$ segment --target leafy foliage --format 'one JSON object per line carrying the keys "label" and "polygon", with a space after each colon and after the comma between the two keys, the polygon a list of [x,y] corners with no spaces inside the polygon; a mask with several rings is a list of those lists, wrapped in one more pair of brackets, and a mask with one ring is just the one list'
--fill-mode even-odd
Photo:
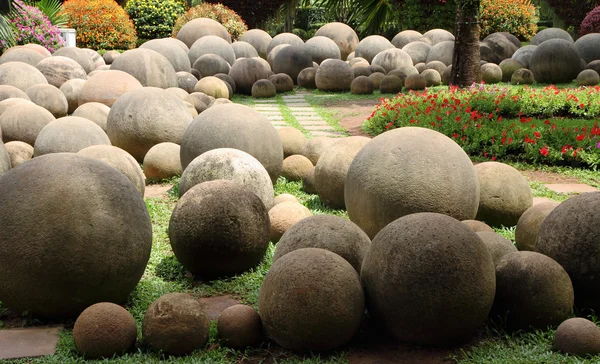
{"label": "leafy foliage", "polygon": [[[51,52],[53,52],[64,45],[64,41],[60,36],[60,31],[57,26],[51,24],[47,16],[34,6],[27,5],[20,0],[13,0],[13,9],[8,16],[8,22],[14,34],[14,43],[21,45],[31,43],[40,44]],[[0,49],[8,46],[11,42],[11,38],[7,38],[0,39]],[[10,32],[6,30],[9,36]]]}
{"label": "leafy foliage", "polygon": [[236,12],[224,5],[216,4],[204,3],[191,8],[184,14],[178,18],[173,28],[172,34],[174,38],[181,28],[188,22],[194,19],[203,17],[212,19],[223,25],[230,35],[233,41],[237,39],[248,30],[245,22]]}
{"label": "leafy foliage", "polygon": [[62,6],[61,1],[57,0],[40,0],[31,4],[34,5],[44,13],[48,17],[50,22],[57,27],[61,27],[66,25],[67,19],[65,15],[61,13]]}
{"label": "leafy foliage", "polygon": [[8,19],[4,16],[0,14],[0,53],[2,53],[4,49],[12,47],[16,44],[15,35]]}
{"label": "leafy foliage", "polygon": [[588,13],[582,22],[580,27],[579,34],[581,36],[591,33],[600,33],[600,6],[597,6],[592,10]]}
{"label": "leafy foliage", "polygon": [[78,46],[84,48],[86,47],[94,49],[130,49],[136,46],[137,36],[133,23],[128,16],[124,9],[119,6],[114,0],[66,0],[63,5],[63,13],[67,17],[69,26],[76,29],[76,38]]}
{"label": "leafy foliage", "polygon": [[256,0],[252,1],[242,0],[210,0],[203,3],[221,4],[226,7],[234,11],[242,17],[250,28],[257,28],[268,19],[273,16],[280,7],[287,0]]}
{"label": "leafy foliage", "polygon": [[481,0],[480,16],[481,36],[484,37],[492,33],[499,32],[508,32],[523,40],[529,40],[536,34],[538,18],[536,12],[536,7],[532,4],[530,0]]}
{"label": "leafy foliage", "polygon": [[594,8],[598,4],[596,0],[545,0],[545,2],[551,6],[554,11],[565,23],[565,27],[578,27],[581,23],[587,13]]}
{"label": "leafy foliage", "polygon": [[185,11],[183,4],[179,1],[175,0],[129,0],[126,5],[125,9],[133,21],[139,38],[144,39],[153,39],[162,38],[170,36],[176,21]]}

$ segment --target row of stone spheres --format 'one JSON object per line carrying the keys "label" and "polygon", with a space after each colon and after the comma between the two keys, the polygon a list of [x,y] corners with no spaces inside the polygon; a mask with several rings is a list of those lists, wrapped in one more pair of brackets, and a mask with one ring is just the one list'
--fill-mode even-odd
{"label": "row of stone spheres", "polygon": [[[334,91],[385,89],[395,92],[439,84],[450,67],[455,36],[444,30],[399,33],[391,42],[376,35],[359,40],[352,28],[340,23],[326,24],[306,43],[290,33],[271,37],[260,29],[249,30],[234,44],[220,23],[202,18],[189,21],[175,38],[152,40],[126,53],[108,52],[102,57],[94,50],[65,47],[52,54],[36,44],[8,49],[0,59],[0,302],[16,312],[26,311],[38,317],[75,318],[74,336],[77,349],[88,358],[107,358],[130,350],[137,341],[136,321],[121,305],[140,281],[152,251],[152,223],[143,198],[146,182],[181,175],[178,201],[170,218],[168,235],[175,257],[191,274],[204,279],[233,276],[257,266],[265,256],[270,241],[276,244],[274,261],[259,290],[258,308],[236,305],[220,317],[218,332],[234,348],[258,345],[267,336],[282,347],[298,352],[332,350],[347,344],[357,333],[366,314],[398,341],[421,345],[449,345],[467,341],[488,317],[502,316],[510,330],[561,326],[556,346],[571,353],[594,352],[584,340],[600,336],[584,319],[568,320],[575,305],[579,310],[600,308],[600,249],[595,228],[599,222],[600,192],[583,194],[559,203],[533,204],[531,190],[524,176],[506,164],[491,162],[474,165],[455,141],[433,130],[411,127],[390,130],[376,137],[308,138],[292,127],[276,129],[264,115],[249,107],[228,100],[236,92],[264,98],[299,86]],[[582,37],[576,42],[558,29],[547,29],[537,34],[530,46],[522,47],[516,38],[503,32],[488,36],[480,45],[484,78],[500,69],[500,80],[512,80],[519,72],[540,82],[572,82],[585,69],[598,71],[600,34]],[[202,306],[189,294],[175,293],[162,296],[148,308],[142,324],[142,342],[167,354],[186,355],[206,345],[210,323]],[[273,183],[281,176],[303,182],[303,188],[333,208],[346,208],[350,219],[313,214],[292,195],[274,195]],[[491,229],[500,226],[516,226],[516,246]]]}

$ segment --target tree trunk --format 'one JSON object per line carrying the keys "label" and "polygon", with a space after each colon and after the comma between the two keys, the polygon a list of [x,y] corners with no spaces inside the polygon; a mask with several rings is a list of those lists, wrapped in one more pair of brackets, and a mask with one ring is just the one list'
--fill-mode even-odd
{"label": "tree trunk", "polygon": [[480,82],[481,78],[480,65],[480,51],[479,47],[480,27],[478,21],[480,2],[479,0],[469,0],[468,5],[463,5],[460,0],[457,5],[456,18],[455,42],[452,66],[452,72],[451,83],[461,88],[470,86],[475,82]]}

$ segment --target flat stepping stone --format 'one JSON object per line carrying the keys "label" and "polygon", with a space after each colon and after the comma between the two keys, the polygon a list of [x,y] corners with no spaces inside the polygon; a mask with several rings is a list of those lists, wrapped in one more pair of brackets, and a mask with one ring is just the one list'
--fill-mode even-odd
{"label": "flat stepping stone", "polygon": [[255,99],[254,102],[255,103],[259,104],[270,103],[276,103],[278,102],[274,99]]}
{"label": "flat stepping stone", "polygon": [[59,334],[63,327],[62,325],[59,326],[44,326],[24,328],[4,329],[0,331],[0,359],[12,359],[32,357],[37,357],[55,354],[57,345],[59,338]]}
{"label": "flat stepping stone", "polygon": [[542,197],[533,197],[533,205],[536,205],[541,203],[550,202],[557,202],[553,200],[548,198]]}
{"label": "flat stepping stone", "polygon": [[288,95],[282,96],[282,99],[286,100],[295,99],[304,99],[304,95],[306,94],[298,94],[296,95]]}
{"label": "flat stepping stone", "polygon": [[218,319],[222,312],[222,311],[231,306],[242,303],[238,300],[234,299],[229,296],[223,295],[221,296],[216,296],[200,298],[199,301],[204,307],[210,320],[213,321]]}
{"label": "flat stepping stone", "polygon": [[259,110],[274,110],[279,111],[279,107],[278,106],[262,105],[257,105],[259,106],[255,106],[254,109]]}
{"label": "flat stepping stone", "polygon": [[159,197],[167,195],[168,191],[174,186],[170,185],[146,185],[144,191],[144,197],[147,198],[152,198]]}
{"label": "flat stepping stone", "polygon": [[292,103],[290,102],[286,102],[286,105],[291,109],[304,108],[308,109],[312,109],[311,105],[307,103],[303,102]]}
{"label": "flat stepping stone", "polygon": [[314,136],[336,137],[344,137],[346,136],[339,132],[321,131],[311,131],[311,134]]}
{"label": "flat stepping stone", "polygon": [[320,131],[337,132],[336,130],[332,128],[328,125],[302,125],[304,129],[312,131]]}
{"label": "flat stepping stone", "polygon": [[569,194],[576,193],[581,193],[598,191],[598,189],[589,185],[585,184],[545,184],[544,186],[549,189],[555,192],[560,193],[565,193]]}
{"label": "flat stepping stone", "polygon": [[304,127],[316,126],[323,127],[330,127],[328,126],[330,125],[323,121],[314,121],[310,122],[300,122],[300,126],[301,125]]}

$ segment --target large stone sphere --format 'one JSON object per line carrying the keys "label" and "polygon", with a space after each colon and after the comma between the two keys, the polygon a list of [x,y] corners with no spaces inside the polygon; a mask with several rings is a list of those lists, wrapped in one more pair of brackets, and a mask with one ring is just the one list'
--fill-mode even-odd
{"label": "large stone sphere", "polygon": [[600,75],[595,70],[589,69],[585,69],[579,73],[576,79],[576,82],[578,86],[595,86],[599,84],[600,82]]}
{"label": "large stone sphere", "polygon": [[354,158],[361,149],[372,140],[368,137],[354,136],[341,139],[325,150],[319,159],[315,167],[315,186],[321,200],[330,207],[337,208],[345,208],[344,195],[344,191],[348,170]]}
{"label": "large stone sphere", "polygon": [[404,52],[408,54],[415,65],[419,63],[426,63],[427,57],[431,48],[429,44],[423,42],[415,41],[408,44],[401,48]]}
{"label": "large stone sphere", "polygon": [[358,76],[352,81],[351,86],[351,94],[372,94],[374,90],[374,82],[367,76]]}
{"label": "large stone sphere", "polygon": [[312,57],[312,60],[319,64],[326,59],[341,59],[341,54],[340,49],[335,42],[331,39],[327,37],[323,36],[316,36],[306,41],[303,47]]}
{"label": "large stone sphere", "polygon": [[272,38],[267,48],[267,56],[276,46],[284,44],[288,44],[292,46],[301,46],[305,43],[301,38],[296,35],[292,33],[281,33]]}
{"label": "large stone sphere", "polygon": [[196,18],[186,23],[179,31],[176,36],[176,38],[184,43],[190,49],[197,40],[205,36],[217,36],[225,40],[229,43],[231,43],[231,38],[225,27],[215,20],[207,18]]}
{"label": "large stone sphere", "polygon": [[514,244],[509,240],[497,233],[493,231],[482,231],[476,233],[484,243],[490,252],[493,261],[496,266],[501,258],[506,255],[510,253],[518,251]]}
{"label": "large stone sphere", "polygon": [[262,80],[257,80],[253,86],[251,91],[252,97],[257,98],[271,98],[276,96],[277,91],[275,86],[270,80],[266,79],[260,79]]}
{"label": "large stone sphere", "polygon": [[305,218],[312,216],[312,213],[303,205],[297,202],[290,201],[286,202],[283,202],[273,206],[269,211],[270,229],[269,237],[271,242],[276,243],[279,241],[283,234],[295,224]]}
{"label": "large stone sphere", "polygon": [[196,117],[187,129],[181,141],[181,162],[184,169],[189,165],[194,158],[209,150],[220,148],[235,148],[246,152],[258,160],[265,168],[269,174],[272,181],[276,181],[281,171],[283,158],[283,148],[277,131],[266,117],[250,107],[240,104],[214,105]]}
{"label": "large stone sphere", "polygon": [[423,38],[428,38],[431,42],[432,46],[445,41],[450,41],[454,42],[455,38],[453,34],[446,30],[442,29],[433,29],[428,31],[423,34]]}
{"label": "large stone sphere", "polygon": [[241,58],[247,58],[258,57],[259,55],[256,49],[249,43],[242,41],[237,41],[233,43],[232,42],[231,47],[234,51],[236,59]]}
{"label": "large stone sphere", "polygon": [[345,91],[350,90],[351,83],[354,78],[354,74],[350,65],[340,60],[327,60],[320,65],[316,72],[315,81],[316,86],[319,90],[328,91]]}
{"label": "large stone sphere", "polygon": [[144,342],[167,355],[188,355],[204,346],[208,340],[210,323],[205,307],[193,296],[183,293],[170,293],[160,297],[150,305],[144,316],[142,324],[142,337]]}
{"label": "large stone sphere", "polygon": [[12,158],[7,149],[2,141],[0,141],[0,175],[4,174],[4,173],[12,168]]}
{"label": "large stone sphere", "polygon": [[84,70],[86,74],[87,74],[95,70],[96,67],[92,58],[87,52],[79,48],[71,46],[63,47],[54,52],[53,56],[57,56],[69,58],[77,62]]}
{"label": "large stone sphere", "polygon": [[267,62],[269,65],[269,69],[273,69],[274,65],[274,60],[277,54],[283,49],[292,46],[289,44],[279,44],[272,49],[267,56]]}
{"label": "large stone sphere", "polygon": [[10,98],[17,99],[17,98],[22,99],[29,101],[30,101],[30,99],[25,92],[14,86],[10,85],[0,85],[0,102]]}
{"label": "large stone sphere", "polygon": [[509,329],[545,329],[549,326],[556,326],[571,316],[574,300],[573,287],[570,278],[561,265],[549,257],[535,252],[522,251],[510,253],[501,258],[496,267],[496,296],[494,302],[494,312],[506,320],[506,324]]}
{"label": "large stone sphere", "polygon": [[[487,46],[491,52],[491,57],[481,57],[481,59],[490,62],[497,64],[504,60],[512,57],[512,56],[520,46],[514,43],[507,37],[506,33],[492,33],[482,40],[482,44]],[[484,54],[482,51],[482,56]],[[517,38],[517,42],[519,42]]]}
{"label": "large stone sphere", "polygon": [[77,109],[73,111],[72,116],[76,116],[80,117],[85,118],[92,121],[102,128],[106,133],[107,127],[107,121],[110,108],[104,104],[96,102],[88,102],[78,107]]}
{"label": "large stone sphere", "polygon": [[494,63],[488,63],[481,65],[481,79],[484,83],[489,84],[493,84],[498,83],[502,81],[504,76],[502,68],[498,65]]}
{"label": "large stone sphere", "polygon": [[554,347],[564,353],[581,356],[585,356],[596,355],[600,353],[600,328],[593,322],[584,318],[577,317],[566,320],[560,324],[556,331]]}
{"label": "large stone sphere", "polygon": [[427,82],[424,76],[420,74],[416,73],[417,74],[412,74],[407,76],[404,82],[404,87],[408,90],[423,90],[427,87]]}
{"label": "large stone sphere", "polygon": [[195,76],[188,72],[177,72],[176,75],[177,75],[178,83],[178,87],[184,90],[189,93],[193,93],[194,91],[194,87],[196,84],[198,80]]}
{"label": "large stone sphere", "polygon": [[549,39],[538,46],[532,54],[530,62],[530,70],[532,71],[536,81],[542,83],[568,83],[575,79],[581,70],[580,57],[574,43],[563,39]]}
{"label": "large stone sphere", "polygon": [[467,154],[453,140],[438,132],[426,128],[405,127],[386,132],[376,137],[356,155],[348,170],[345,185],[345,203],[350,219],[363,229],[372,239],[384,226],[402,216],[418,212],[439,212],[461,220],[474,219],[479,205],[479,183],[476,172]]}
{"label": "large stone sphere", "polygon": [[445,215],[434,213],[418,213],[405,216],[394,221],[381,230],[374,239],[362,265],[361,278],[366,291],[368,310],[396,340],[419,345],[442,345],[460,342],[466,339],[485,321],[492,306],[496,287],[494,265],[488,250],[476,233],[460,221]]}
{"label": "large stone sphere", "polygon": [[573,39],[570,34],[566,31],[560,28],[546,28],[535,35],[531,40],[532,45],[539,45],[544,42],[551,39],[560,39],[565,40],[571,43],[574,43]]}
{"label": "large stone sphere", "polygon": [[381,52],[387,49],[396,49],[392,43],[384,37],[377,35],[371,35],[361,40],[356,47],[355,52],[355,56],[364,58],[367,62],[371,63],[375,56]]}
{"label": "large stone sphere", "polygon": [[31,86],[39,84],[47,84],[48,82],[44,74],[35,67],[23,62],[8,62],[6,63],[0,64],[0,85],[8,85],[13,86],[25,92]]}
{"label": "large stone sphere", "polygon": [[2,131],[2,138],[3,142],[20,141],[33,145],[42,129],[55,120],[55,117],[48,111],[40,106],[33,104],[28,104],[24,103],[19,105],[15,105],[9,108],[0,115],[0,128]]}
{"label": "large stone sphere", "polygon": [[293,155],[297,154],[301,154],[304,147],[308,140],[304,134],[299,130],[293,127],[282,127],[277,130],[283,147],[284,158]]}
{"label": "large stone sphere", "polygon": [[[64,95],[67,100],[68,106],[68,113],[71,114],[76,110],[79,105],[79,101],[83,87],[83,85],[88,81],[81,79],[76,79],[72,79],[65,82],[63,84],[59,89]],[[133,79],[138,83],[137,80]]]}
{"label": "large stone sphere", "polygon": [[256,50],[261,58],[266,59],[268,52],[267,53],[268,46],[272,39],[272,38],[268,33],[263,30],[259,29],[251,29],[244,33],[240,36],[239,41],[247,42],[253,46]]}
{"label": "large stone sphere", "polygon": [[480,191],[479,207],[477,213],[476,219],[485,222],[491,226],[515,226],[523,213],[533,205],[533,199],[531,189],[527,180],[519,171],[509,165],[497,162],[485,162],[474,166],[479,180]]}
{"label": "large stone sphere", "polygon": [[391,48],[382,51],[377,54],[372,60],[373,65],[381,66],[385,71],[387,73],[395,69],[407,66],[413,66],[413,62],[409,54],[404,51],[400,49],[395,48]]}
{"label": "large stone sphere", "polygon": [[262,79],[267,79],[269,75],[263,64],[256,59],[250,58],[242,58],[235,61],[229,72],[229,76],[232,77],[235,82],[237,92],[247,95],[251,95],[252,87],[257,80]]}
{"label": "large stone sphere", "polygon": [[[309,67],[311,68],[306,68],[300,72],[297,78],[297,85],[304,88],[309,89],[317,89],[316,82],[316,74],[318,69],[314,67]],[[352,69],[349,70],[352,71]]]}
{"label": "large stone sphere", "polygon": [[16,46],[6,49],[0,58],[0,64],[11,62],[21,62],[29,64],[35,67],[40,61],[47,57],[32,49],[22,46]]}
{"label": "large stone sphere", "polygon": [[435,86],[439,86],[442,82],[440,73],[437,71],[433,69],[426,69],[420,74],[425,78],[426,86],[428,87]]}
{"label": "large stone sphere", "polygon": [[103,56],[102,56],[96,51],[92,49],[88,48],[80,48],[80,50],[84,52],[90,56],[92,60],[93,64],[94,70],[98,69],[101,67],[106,66],[106,62],[104,60]]}
{"label": "large stone sphere", "polygon": [[494,229],[485,223],[477,220],[463,220],[462,222],[466,224],[468,226],[475,232],[494,232]]}
{"label": "large stone sphere", "polygon": [[235,181],[243,185],[258,196],[268,210],[273,204],[274,193],[273,186],[268,173],[258,160],[249,154],[240,150],[231,148],[216,148],[203,153],[194,159],[184,170],[179,185],[179,196],[182,196],[195,185],[208,181],[219,179]]}
{"label": "large stone sphere", "polygon": [[171,178],[175,176],[180,176],[183,172],[180,159],[180,146],[177,144],[169,142],[165,142],[154,145],[147,153],[144,157],[143,164],[143,172],[147,179],[150,180],[158,181]]}
{"label": "large stone sphere", "polygon": [[267,209],[259,197],[249,188],[234,180],[217,179],[195,185],[183,195],[174,210],[169,223],[169,234],[170,242],[176,257],[191,273],[204,277],[228,276],[241,273],[257,265],[263,258],[269,243],[269,219]]}
{"label": "large stone sphere", "polygon": [[78,104],[82,105],[88,102],[98,102],[111,107],[118,98],[129,91],[138,90],[143,88],[142,84],[134,77],[126,72],[114,70],[109,70],[96,75],[92,77],[82,85]]}
{"label": "large stone sphere", "polygon": [[[91,305],[98,302],[123,302],[140,280],[148,261],[152,245],[152,228],[150,218],[143,199],[130,181],[118,171],[102,162],[76,154],[54,154],[34,158],[0,177],[0,220],[10,228],[0,230],[0,269],[3,282],[0,286],[0,298],[5,306],[18,312],[27,311],[34,315],[58,317],[74,317]],[[23,203],[32,198],[32,203]]]}
{"label": "large stone sphere", "polygon": [[[574,43],[577,50],[582,59],[589,63],[595,60],[600,60],[600,33],[591,33],[581,37]],[[1,56],[0,59],[1,62]]]}
{"label": "large stone sphere", "polygon": [[97,145],[111,145],[111,141],[105,132],[95,123],[87,119],[74,116],[67,116],[56,120],[46,125],[39,133],[34,144],[34,157],[52,153],[76,153],[81,150],[90,146]]}
{"label": "large stone sphere", "polygon": [[[17,141],[14,141],[3,144],[10,158],[10,167],[13,168],[27,161],[32,159],[34,151],[33,146],[23,142]],[[0,156],[2,167],[0,167],[0,174],[6,170],[6,163],[4,155]]]}
{"label": "large stone sphere", "polygon": [[531,45],[527,45],[520,48],[515,52],[511,58],[517,61],[522,64],[524,68],[529,68],[530,66],[530,61],[534,51],[538,47],[534,45],[529,44]]}
{"label": "large stone sphere", "polygon": [[224,309],[218,320],[217,329],[220,338],[224,340],[226,346],[237,349],[242,349],[257,345],[262,338],[262,323],[259,313],[252,307],[247,305],[237,304]]}
{"label": "large stone sphere", "polygon": [[559,205],[545,218],[540,229],[536,243],[536,251],[546,255],[557,261],[567,272],[572,280],[575,291],[576,305],[579,309],[591,308],[597,311],[600,307],[600,268],[597,263],[600,258],[600,246],[594,226],[600,224],[600,215],[595,213],[600,206],[600,192],[589,192],[570,198]]}
{"label": "large stone sphere", "polygon": [[258,302],[259,310],[266,332],[279,346],[295,351],[322,351],[335,349],[349,342],[358,330],[364,313],[364,295],[358,274],[348,262],[336,254],[323,249],[313,248],[296,249],[275,262],[265,277],[260,289]]}
{"label": "large stone sphere", "polygon": [[143,161],[144,156],[152,146],[164,142],[181,143],[184,134],[192,118],[184,102],[176,96],[162,89],[151,87],[146,87],[123,94],[111,108],[107,121],[107,133],[114,145],[123,149],[129,153],[140,162]]}
{"label": "large stone sphere", "polygon": [[26,93],[32,102],[46,109],[56,118],[66,116],[68,111],[68,102],[64,94],[55,86],[47,84],[38,84],[27,89]]}
{"label": "large stone sphere", "polygon": [[364,258],[370,248],[371,242],[367,235],[357,226],[346,219],[337,216],[327,215],[318,215],[305,218],[301,220],[286,231],[278,242],[273,259],[273,263],[285,255],[293,251],[304,248],[319,248],[327,250],[337,254],[350,263],[357,273],[360,273]]}
{"label": "large stone sphere", "polygon": [[515,239],[516,247],[521,251],[536,251],[536,241],[542,224],[544,220],[552,211],[555,207],[559,205],[559,202],[543,202],[532,206],[522,214],[518,221],[515,232]]}
{"label": "large stone sphere", "polygon": [[234,50],[228,42],[217,36],[204,36],[195,42],[190,49],[188,56],[191,64],[193,65],[200,56],[208,54],[214,54],[220,56],[231,65],[235,62],[236,58]]}
{"label": "large stone sphere", "polygon": [[74,60],[70,58],[61,56],[54,56],[43,59],[36,65],[36,69],[40,71],[44,76],[48,83],[59,88],[67,81],[73,79],[88,79],[87,72]]}
{"label": "large stone sphere", "polygon": [[439,61],[443,63],[448,66],[448,65],[452,64],[452,60],[454,49],[454,41],[444,41],[436,44],[432,46],[427,56],[426,63],[434,61]]}
{"label": "large stone sphere", "polygon": [[333,145],[337,140],[333,138],[325,137],[316,137],[307,141],[304,145],[300,154],[304,155],[306,157],[311,161],[313,165],[316,165],[320,157],[326,149]]}
{"label": "large stone sphere", "polygon": [[273,66],[273,71],[276,73],[283,73],[289,75],[294,80],[296,80],[299,73],[306,68],[312,67],[313,61],[311,54],[302,46],[288,46],[290,47],[285,47],[278,52],[274,59]]}
{"label": "large stone sphere", "polygon": [[191,72],[191,64],[186,51],[179,45],[177,40],[172,38],[164,38],[162,39],[153,39],[146,42],[140,46],[140,48],[153,50],[164,56],[171,64],[176,72]]}
{"label": "large stone sphere", "polygon": [[80,150],[77,153],[91,158],[99,160],[109,165],[124,174],[132,183],[140,193],[144,197],[145,185],[145,177],[140,166],[134,158],[128,153],[122,149],[109,145],[94,145]]}
{"label": "large stone sphere", "polygon": [[73,338],[78,352],[88,359],[97,359],[104,358],[109,359],[116,355],[122,355],[133,348],[137,340],[137,328],[135,320],[131,314],[124,308],[116,304],[108,302],[103,302],[94,304],[83,311],[76,320],[73,329]]}
{"label": "large stone sphere", "polygon": [[[128,73],[134,77],[144,86],[151,86],[165,89],[171,87],[177,87],[178,84],[175,70],[167,58],[155,51],[150,49],[139,48],[126,51],[113,62],[110,67],[111,70],[119,70]],[[105,75],[102,72],[100,76]]]}
{"label": "large stone sphere", "polygon": [[402,31],[395,35],[391,42],[395,47],[401,49],[410,43],[419,40],[424,36],[420,32],[412,30],[406,30]]}
{"label": "large stone sphere", "polygon": [[319,28],[315,34],[315,37],[322,36],[332,39],[338,47],[340,51],[340,56],[342,60],[346,60],[351,53],[354,52],[359,42],[359,38],[355,31],[349,26],[343,23],[335,22],[326,24]]}

